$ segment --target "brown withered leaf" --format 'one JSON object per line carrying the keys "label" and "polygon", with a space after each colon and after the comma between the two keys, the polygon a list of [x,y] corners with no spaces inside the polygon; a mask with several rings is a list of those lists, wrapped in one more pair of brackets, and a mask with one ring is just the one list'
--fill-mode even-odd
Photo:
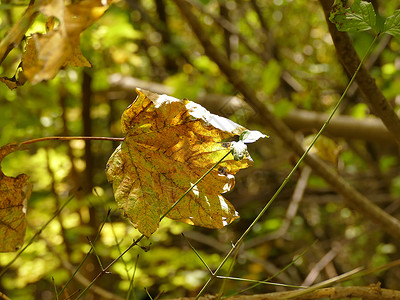
{"label": "brown withered leaf", "polygon": [[54,30],[44,35],[42,34],[33,34],[28,41],[25,52],[22,58],[22,64],[23,72],[22,74],[30,83],[35,84],[44,80],[48,80],[54,78],[72,52],[72,45],[69,43],[65,43],[65,38],[60,31]]}
{"label": "brown withered leaf", "polygon": [[[9,177],[4,174],[0,167],[0,252],[10,252],[18,250],[23,245],[26,228],[26,217],[27,201],[29,200],[32,188],[31,184],[28,181],[29,176],[25,174],[21,174],[16,177]],[[19,149],[19,145],[15,143],[0,147],[0,164],[5,156]]]}
{"label": "brown withered leaf", "polygon": [[[108,161],[106,172],[108,180],[113,185],[114,195],[119,207],[125,215],[140,232],[148,237],[157,230],[161,217],[183,193],[195,183],[200,177],[229,151],[230,143],[225,141],[246,132],[245,128],[229,120],[210,113],[201,106],[191,101],[178,99],[137,89],[137,98],[125,111],[122,116],[122,129],[125,136],[124,142],[117,148]],[[243,160],[236,161],[231,154],[215,169],[202,180],[166,217],[193,225],[211,228],[222,228],[239,217],[233,206],[221,194],[230,191],[234,185],[234,175],[241,169],[246,168],[252,164],[251,158],[246,150]],[[257,131],[256,137],[266,137]]]}
{"label": "brown withered leaf", "polygon": [[11,78],[5,77],[0,77],[0,81],[6,84],[9,89],[12,90],[22,85],[21,82],[16,80],[15,77]]}
{"label": "brown withered leaf", "polygon": [[48,26],[49,31],[45,34],[34,33],[28,40],[27,46],[22,58],[22,67],[23,71],[20,75],[20,77],[34,84],[54,78],[61,68],[70,65],[77,67],[91,67],[90,63],[83,55],[79,47],[80,35],[83,31],[101,17],[108,7],[108,2],[99,0],[85,0],[64,6],[64,1],[58,0],[42,0],[39,9],[42,13],[51,18],[56,17],[60,24],[55,28]]}
{"label": "brown withered leaf", "polygon": [[[321,135],[315,143],[310,151],[310,154],[315,154],[324,160],[330,163],[337,168],[338,162],[339,155],[342,150],[341,146],[339,145],[333,140],[328,137]],[[305,137],[303,144],[307,147],[309,146],[315,137],[315,135],[310,135]]]}

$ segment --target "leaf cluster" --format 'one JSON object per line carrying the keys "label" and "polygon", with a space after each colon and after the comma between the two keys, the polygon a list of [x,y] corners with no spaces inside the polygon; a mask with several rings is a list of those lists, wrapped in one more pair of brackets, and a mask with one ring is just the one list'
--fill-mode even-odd
{"label": "leaf cluster", "polygon": [[355,0],[350,7],[346,5],[348,1],[336,0],[332,8],[329,20],[337,25],[338,30],[343,31],[349,31],[351,32],[372,30],[375,34],[380,35],[386,33],[400,39],[400,10],[396,10],[392,15],[386,18],[381,16],[374,8],[372,3],[370,2],[359,0]]}

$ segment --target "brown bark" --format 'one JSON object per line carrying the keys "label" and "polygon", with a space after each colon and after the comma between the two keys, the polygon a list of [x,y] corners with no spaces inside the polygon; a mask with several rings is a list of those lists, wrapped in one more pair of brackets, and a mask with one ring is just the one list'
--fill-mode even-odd
{"label": "brown bark", "polygon": [[[369,105],[373,113],[381,119],[396,141],[400,144],[400,120],[389,103],[375,83],[375,79],[371,76],[365,67],[362,66],[355,80],[364,97],[365,102]],[[333,0],[320,0],[320,3],[323,8],[328,25],[328,27],[334,43],[338,57],[349,75],[352,76],[360,63],[360,59],[357,54],[347,33],[338,31],[333,23],[329,21],[329,16],[331,8],[333,4]]]}
{"label": "brown bark", "polygon": [[[82,114],[83,130],[82,132],[83,136],[92,136],[92,129],[90,112],[91,108],[92,89],[91,88],[92,76],[86,71],[83,72],[82,89]],[[85,140],[85,160],[86,164],[85,173],[85,186],[83,187],[86,193],[90,193],[93,186],[93,174],[94,170],[93,159],[93,155],[91,149],[91,140]]]}
{"label": "brown bark", "polygon": [[[301,291],[285,292],[280,292],[264,294],[234,296],[225,298],[227,300],[266,300],[289,299],[303,300],[316,299],[323,299],[327,298],[332,299],[347,299],[360,298],[365,299],[396,300],[400,299],[400,291],[380,288],[378,285],[374,285],[366,287],[357,286],[349,287],[335,287],[319,289],[305,295],[296,297],[290,296],[295,292],[299,292]],[[216,296],[207,295],[198,299],[202,300],[213,300],[219,298]],[[192,300],[196,298],[180,298],[178,300]]]}
{"label": "brown bark", "polygon": [[[392,145],[398,145],[380,119],[371,116],[366,118],[360,119],[349,116],[339,115],[334,117],[326,128],[324,133],[332,137],[362,140],[377,143],[384,143]],[[109,100],[118,99],[124,99],[131,101],[136,97],[135,92],[135,88],[140,88],[161,94],[172,94],[174,91],[170,87],[157,83],[117,74],[114,74],[109,77],[110,90],[106,91],[101,91],[101,95],[105,95]],[[228,117],[234,112],[239,109],[251,110],[247,104],[237,97],[218,94],[206,94],[197,99],[190,99],[202,105],[210,111],[210,112]],[[282,119],[291,130],[296,131],[310,131],[314,132],[319,130],[328,118],[328,114],[297,109],[293,109],[285,116]],[[258,122],[257,118],[252,121]]]}

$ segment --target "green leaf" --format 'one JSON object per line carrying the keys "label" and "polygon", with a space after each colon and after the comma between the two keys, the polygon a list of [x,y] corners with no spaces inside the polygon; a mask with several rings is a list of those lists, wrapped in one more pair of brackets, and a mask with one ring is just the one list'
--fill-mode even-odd
{"label": "green leaf", "polygon": [[269,95],[273,94],[279,86],[282,71],[282,67],[280,65],[276,60],[272,59],[268,63],[263,70],[262,75],[262,79],[263,89],[266,94]]}
{"label": "green leaf", "polygon": [[364,1],[355,0],[353,4],[350,8],[346,8],[343,1],[337,1],[332,8],[329,20],[334,23],[339,31],[364,31],[372,29],[376,31],[377,27],[376,14],[372,4]]}
{"label": "green leaf", "polygon": [[384,27],[383,31],[396,37],[396,38],[400,38],[400,10],[396,10],[391,16],[386,19],[384,23]]}

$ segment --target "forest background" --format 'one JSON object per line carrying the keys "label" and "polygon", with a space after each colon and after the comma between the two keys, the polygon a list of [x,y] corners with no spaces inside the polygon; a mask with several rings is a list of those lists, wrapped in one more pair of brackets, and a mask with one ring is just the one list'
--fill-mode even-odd
{"label": "forest background", "polygon": [[[61,23],[37,9],[26,31],[5,55],[0,68],[4,84],[0,84],[0,145],[51,136],[93,136],[122,137],[120,119],[125,108],[135,99],[137,87],[197,102],[213,113],[226,117],[250,129],[256,129],[270,136],[248,147],[255,165],[238,173],[234,190],[225,195],[240,214],[240,219],[220,230],[204,229],[165,219],[153,236],[128,252],[97,280],[84,296],[88,299],[145,299],[149,295],[165,298],[196,296],[211,275],[188,243],[192,245],[212,270],[216,269],[234,243],[248,227],[282,183],[308,144],[326,120],[374,38],[372,32],[342,33],[327,18],[333,1],[250,0],[246,1],[223,0],[217,1],[156,0],[152,1],[119,0],[113,3],[81,31],[79,47],[92,67],[84,67],[85,61],[76,61],[52,74],[44,73],[37,77],[21,72],[21,57],[33,33],[45,33]],[[260,281],[279,273],[272,281],[293,286],[309,286],[361,267],[371,271],[344,281],[341,286],[375,286],[367,294],[382,288],[400,290],[399,247],[400,191],[399,134],[396,117],[400,104],[400,40],[384,34],[378,41],[354,85],[350,88],[337,113],[310,155],[294,174],[268,211],[252,228],[239,251],[222,268],[221,275]],[[27,173],[34,188],[28,204],[26,242],[39,232],[34,241],[0,278],[0,289],[3,299],[55,299],[54,288],[61,290],[88,252],[97,233],[101,230],[95,245],[96,254],[90,254],[60,299],[70,294],[73,300],[102,270],[97,257],[106,265],[121,254],[141,234],[121,215],[104,172],[107,161],[119,141],[48,141],[31,144],[26,151],[13,152],[2,161],[2,171],[9,176]],[[35,1],[1,1],[0,6],[0,37],[5,37],[19,20],[25,20],[27,7],[34,7]],[[218,278],[206,289],[205,293],[231,295],[249,287],[255,283]],[[375,10],[388,17],[398,8],[395,1],[372,1]],[[282,286],[262,284],[243,293],[257,294],[297,289]],[[0,265],[4,267],[15,257],[16,253],[1,253]],[[61,51],[60,45],[51,39],[48,46],[50,51]],[[92,9],[107,3],[85,0]],[[37,1],[37,7],[48,5],[46,1]]]}

